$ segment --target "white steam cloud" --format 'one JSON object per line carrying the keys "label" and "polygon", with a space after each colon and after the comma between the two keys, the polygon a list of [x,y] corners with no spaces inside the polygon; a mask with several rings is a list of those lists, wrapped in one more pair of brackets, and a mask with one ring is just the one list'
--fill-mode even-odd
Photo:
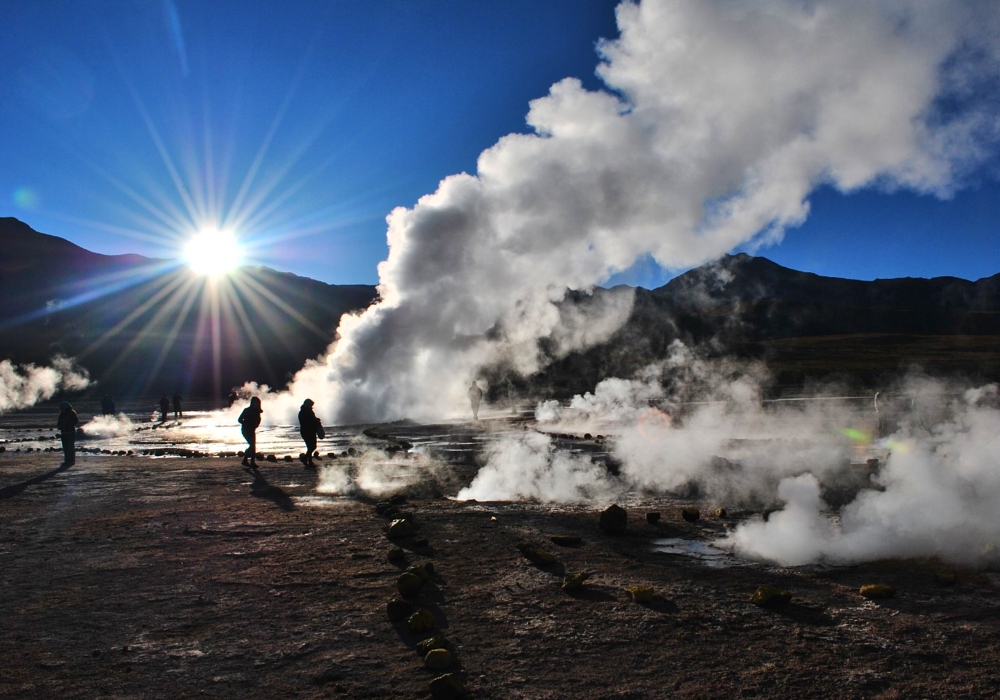
{"label": "white steam cloud", "polygon": [[51,366],[40,367],[33,364],[15,365],[9,360],[0,360],[0,414],[6,411],[24,409],[51,398],[60,390],[71,391],[78,391],[88,387],[90,379],[86,370],[77,366],[72,359],[58,356],[52,360]]}
{"label": "white steam cloud", "polygon": [[[538,340],[554,338],[563,353],[606,336],[627,317],[628,298],[613,308],[596,309],[600,324],[564,318],[556,305],[569,289],[589,290],[648,254],[666,268],[677,269],[711,260],[741,244],[769,245],[808,216],[810,191],[824,183],[846,191],[871,185],[948,195],[995,149],[1000,131],[994,100],[1000,67],[1000,14],[992,1],[763,0],[746,4],[719,0],[647,0],[618,6],[619,39],[600,43],[598,72],[608,89],[588,92],[574,77],[563,80],[530,104],[527,121],[534,133],[508,135],[479,156],[477,173],[450,176],[411,209],[398,208],[388,216],[389,258],[379,265],[381,301],[360,315],[345,316],[327,355],[300,371],[285,394],[269,397],[268,419],[290,421],[303,397],[313,397],[321,414],[338,423],[408,418],[422,420],[458,412],[466,406],[465,389],[482,365],[499,362],[528,374],[542,364]],[[601,331],[593,335],[572,332],[588,326]]]}
{"label": "white steam cloud", "polygon": [[540,429],[561,432],[599,424],[610,431],[610,455],[618,467],[611,471],[588,456],[553,450],[549,436],[533,433],[505,438],[487,454],[487,462],[469,487],[458,494],[460,499],[606,503],[643,494],[692,496],[707,504],[775,510],[768,519],[754,517],[737,526],[721,544],[744,556],[793,566],[820,561],[844,564],[888,558],[931,557],[963,566],[1000,565],[1000,454],[1000,391],[995,384],[962,392],[935,379],[910,378],[883,395],[877,412],[873,398],[829,393],[799,401],[762,401],[757,383],[746,375],[734,382],[735,365],[701,360],[676,345],[674,357],[689,356],[683,365],[648,367],[640,379],[603,381],[592,394],[575,397],[567,409],[548,403],[538,409]]}

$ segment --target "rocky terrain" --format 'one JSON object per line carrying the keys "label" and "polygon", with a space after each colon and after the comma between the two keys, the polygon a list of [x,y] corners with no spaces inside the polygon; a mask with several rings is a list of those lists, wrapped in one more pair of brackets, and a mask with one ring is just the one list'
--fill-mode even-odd
{"label": "rocky terrain", "polygon": [[[82,455],[74,467],[60,469],[58,453],[7,454],[0,454],[0,659],[0,696],[7,698],[345,697],[350,698],[866,698],[995,697],[1000,646],[999,573],[950,569],[935,561],[890,561],[861,566],[780,568],[736,559],[707,546],[737,522],[760,515],[748,511],[716,512],[723,504],[645,497],[626,504],[624,529],[600,524],[607,503],[574,506],[461,502],[446,497],[472,477],[476,465],[457,465],[439,482],[394,495],[337,497],[316,493],[317,474],[291,462],[263,463],[257,476],[243,471],[237,459],[183,459]],[[427,610],[428,629],[410,628],[414,611]],[[427,646],[448,649],[428,657]]]}

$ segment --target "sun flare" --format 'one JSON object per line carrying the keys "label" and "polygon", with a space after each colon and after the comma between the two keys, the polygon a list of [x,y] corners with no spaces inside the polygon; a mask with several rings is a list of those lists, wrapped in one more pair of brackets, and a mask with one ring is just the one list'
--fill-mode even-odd
{"label": "sun flare", "polygon": [[183,257],[186,264],[197,273],[212,277],[220,277],[230,272],[242,263],[243,255],[243,250],[235,235],[230,231],[207,228],[201,230],[189,239],[184,246]]}

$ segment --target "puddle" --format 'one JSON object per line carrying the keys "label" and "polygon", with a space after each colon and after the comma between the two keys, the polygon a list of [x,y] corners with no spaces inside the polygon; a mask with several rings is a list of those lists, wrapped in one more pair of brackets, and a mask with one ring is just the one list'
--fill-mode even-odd
{"label": "puddle", "polygon": [[709,567],[720,568],[741,565],[745,563],[733,555],[731,551],[722,549],[702,542],[680,538],[668,538],[655,541],[653,552],[684,556],[695,559]]}
{"label": "puddle", "polygon": [[343,506],[350,502],[350,499],[340,497],[324,496],[298,496],[292,498],[293,504],[304,507],[330,507]]}

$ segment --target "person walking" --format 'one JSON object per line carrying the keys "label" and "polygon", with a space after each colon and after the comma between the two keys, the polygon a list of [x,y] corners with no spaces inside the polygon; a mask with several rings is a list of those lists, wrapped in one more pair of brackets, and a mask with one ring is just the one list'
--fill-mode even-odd
{"label": "person walking", "polygon": [[172,398],[172,405],[175,419],[183,417],[181,405],[182,398],[179,393],[175,393]]}
{"label": "person walking", "polygon": [[60,412],[57,422],[57,428],[60,432],[64,456],[63,467],[73,466],[75,463],[75,450],[76,428],[79,423],[79,419],[77,414],[69,402],[64,401],[60,403]]}
{"label": "person walking", "polygon": [[170,402],[166,395],[162,395],[160,401],[159,399],[159,404],[161,416],[160,422],[165,423],[167,419],[168,411],[170,407]]}
{"label": "person walking", "polygon": [[249,406],[243,410],[238,420],[241,425],[241,431],[244,438],[247,442],[248,446],[243,459],[242,464],[247,470],[252,471],[257,469],[256,460],[256,438],[255,433],[261,422],[262,409],[260,397],[252,397]]}
{"label": "person walking", "polygon": [[468,390],[468,395],[471,405],[474,417],[474,420],[478,420],[478,413],[483,394],[482,390],[478,385],[477,381],[473,380],[471,385]]}
{"label": "person walking", "polygon": [[314,402],[307,398],[301,406],[298,416],[300,427],[300,433],[306,445],[306,452],[301,458],[306,469],[315,469],[313,457],[317,447],[318,439],[325,438],[325,432],[320,420],[315,414],[313,408]]}

